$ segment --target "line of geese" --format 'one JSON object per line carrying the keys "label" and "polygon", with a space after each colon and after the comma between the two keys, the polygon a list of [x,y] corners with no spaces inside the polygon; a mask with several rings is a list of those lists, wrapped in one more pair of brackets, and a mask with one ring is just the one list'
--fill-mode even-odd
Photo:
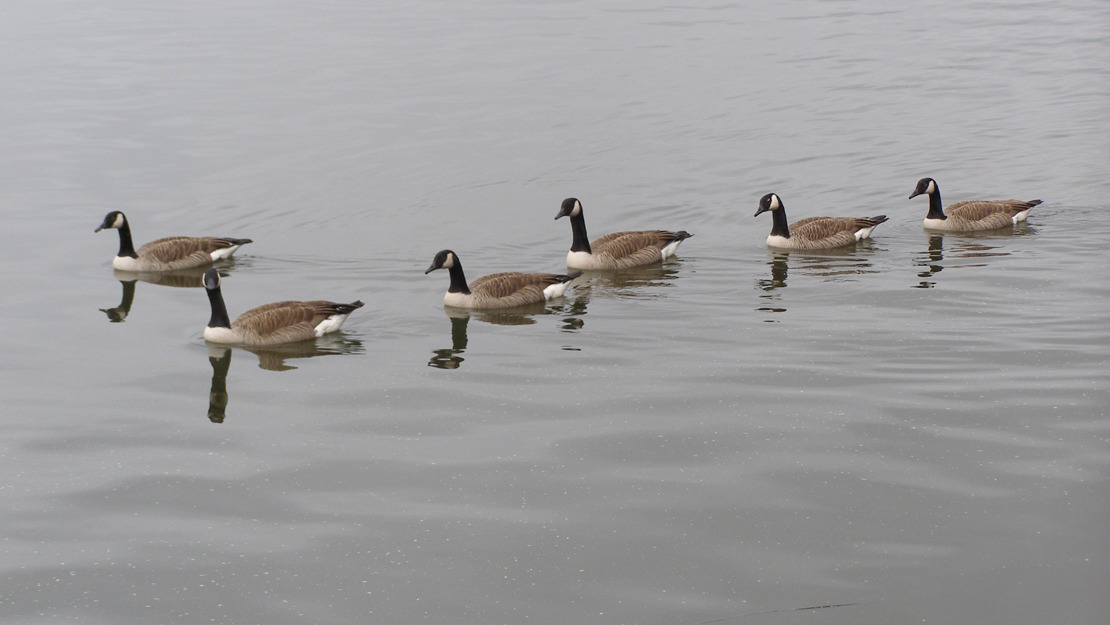
{"label": "line of geese", "polygon": [[[443,301],[446,306],[474,309],[505,308],[540,302],[564,295],[583,270],[608,270],[623,269],[660,262],[674,256],[681,242],[693,235],[685,231],[654,230],[615,232],[590,241],[587,235],[582,204],[577,198],[565,199],[554,219],[569,217],[573,239],[565,264],[575,271],[565,274],[507,272],[491,274],[467,283],[458,255],[452,250],[438,251],[425,274],[446,268],[451,280]],[[231,322],[223,299],[217,270],[209,268],[203,277],[212,313],[202,337],[212,343],[267,346],[313,339],[339,330],[350,314],[364,305],[361,301],[344,304],[321,300],[276,302],[250,309]],[[110,211],[96,230],[117,229],[121,247],[112,264],[115,269],[137,272],[161,272],[200,267],[231,257],[242,246],[253,240],[221,237],[169,237],[152,241],[135,250],[127,218],[121,211]],[[788,224],[782,199],[773,192],[761,197],[755,216],[770,211],[773,225],[766,245],[777,248],[810,250],[842,247],[870,237],[875,227],[888,220],[884,214],[872,217],[811,217]],[[921,178],[909,198],[924,194],[929,196],[929,211],[923,223],[926,229],[950,232],[969,232],[996,229],[1021,222],[1041,200],[964,201],[942,208],[939,187],[932,178]]]}

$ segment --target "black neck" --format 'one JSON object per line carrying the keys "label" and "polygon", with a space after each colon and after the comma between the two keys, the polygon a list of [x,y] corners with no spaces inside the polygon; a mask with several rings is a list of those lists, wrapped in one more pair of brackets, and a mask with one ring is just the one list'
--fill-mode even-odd
{"label": "black neck", "polygon": [[458,293],[469,294],[471,293],[469,289],[459,260],[456,255],[453,260],[453,264],[449,268],[450,280],[449,293]]}
{"label": "black neck", "polygon": [[124,223],[118,228],[119,233],[120,245],[118,256],[125,257],[138,258],[134,249],[130,230],[128,222],[124,219]]}
{"label": "black neck", "polygon": [[573,237],[570,251],[592,253],[587,233],[582,209],[580,208],[578,214],[569,217],[571,224]]}
{"label": "black neck", "polygon": [[942,220],[946,219],[943,209],[939,189],[937,189],[935,193],[929,194],[929,211],[927,215],[927,219],[935,219]]}
{"label": "black neck", "polygon": [[210,303],[212,313],[207,327],[214,327],[230,328],[230,322],[221,292],[219,287],[214,289],[206,289]]}
{"label": "black neck", "polygon": [[780,236],[788,239],[790,235],[784,206],[772,211],[773,226],[770,234],[773,236]]}

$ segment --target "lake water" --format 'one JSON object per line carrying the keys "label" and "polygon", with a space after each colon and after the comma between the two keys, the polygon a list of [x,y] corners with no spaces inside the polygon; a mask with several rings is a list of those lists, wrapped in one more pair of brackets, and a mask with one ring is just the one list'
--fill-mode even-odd
{"label": "lake water", "polygon": [[[349,623],[761,625],[804,623],[1104,624],[1110,611],[1110,219],[1110,4],[1096,0],[1037,2],[827,2],[640,4],[616,2],[200,2],[166,6],[129,0],[55,1],[8,5],[0,31],[0,198],[4,215],[0,448],[0,623]],[[264,353],[207,347],[200,335],[210,312],[196,273],[157,284],[112,272],[115,232],[92,233],[108,210],[127,212],[138,244],[174,233],[254,238],[221,272],[230,314],[281,298],[365,300],[338,336]],[[446,273],[422,274],[438,249],[455,249],[472,279],[498,270],[563,271],[570,226],[553,218],[566,196],[582,199],[591,236],[622,229],[665,228],[694,232],[673,262],[623,273],[586,275],[574,295],[525,312],[459,314],[442,309]],[[783,255],[765,248],[770,217],[753,218],[760,196],[776,191],[791,217],[888,214],[871,241],[845,251]],[[906,199],[921,176],[936,177],[945,199],[1043,199],[1024,226],[989,234],[930,236],[921,227],[928,201]]]}

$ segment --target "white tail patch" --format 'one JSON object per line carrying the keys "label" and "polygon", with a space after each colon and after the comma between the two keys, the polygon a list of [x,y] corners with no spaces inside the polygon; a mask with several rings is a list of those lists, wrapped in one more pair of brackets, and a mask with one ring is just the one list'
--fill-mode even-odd
{"label": "white tail patch", "polygon": [[347,314],[336,314],[330,316],[316,326],[314,331],[317,338],[331,332],[338,331],[349,315]]}
{"label": "white tail patch", "polygon": [[1013,224],[1016,224],[1027,219],[1028,214],[1030,209],[1026,209],[1014,215],[1012,219]]}
{"label": "white tail patch", "polygon": [[546,300],[565,295],[572,281],[567,281],[569,282],[554,284],[546,287],[543,292]]}
{"label": "white tail patch", "polygon": [[875,226],[870,227],[861,229],[855,232],[855,240],[858,241],[865,239],[870,238],[872,232]]}
{"label": "white tail patch", "polygon": [[676,254],[678,248],[682,241],[678,240],[670,243],[663,247],[660,252],[662,261],[672,257]]}
{"label": "white tail patch", "polygon": [[210,253],[211,258],[213,262],[229,258],[242,246],[239,245],[234,245],[229,247],[216,250]]}

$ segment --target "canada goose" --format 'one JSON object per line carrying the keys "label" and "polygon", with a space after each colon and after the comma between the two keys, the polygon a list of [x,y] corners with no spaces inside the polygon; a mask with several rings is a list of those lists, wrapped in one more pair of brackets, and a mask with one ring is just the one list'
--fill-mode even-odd
{"label": "canada goose", "polygon": [[245,311],[233,323],[229,319],[220,288],[220,277],[216,269],[212,268],[205,272],[203,280],[211,306],[211,317],[203,333],[204,339],[209,342],[253,346],[267,346],[312,339],[328,333],[338,331],[351,312],[363,306],[363,302],[358,301],[348,304],[340,304],[328,301],[285,301],[267,304]]}
{"label": "canada goose", "polygon": [[573,279],[581,275],[580,271],[566,274],[504,272],[488,275],[477,279],[468,285],[459,258],[452,250],[442,250],[436,254],[429,268],[425,271],[426,275],[437,269],[448,269],[450,276],[450,286],[444,297],[444,305],[462,308],[503,308],[519,306],[543,301],[564,295]]}
{"label": "canada goose", "polygon": [[157,272],[199,267],[230,257],[243,245],[251,243],[252,239],[239,239],[216,237],[169,237],[156,240],[145,244],[136,251],[133,246],[129,224],[124,214],[119,211],[111,211],[105,217],[102,223],[94,232],[112,228],[118,229],[120,241],[119,251],[112,264],[115,269],[137,272]]}
{"label": "canada goose", "polygon": [[777,194],[769,193],[762,197],[755,216],[770,211],[774,220],[771,232],[767,239],[767,246],[790,249],[828,249],[852,244],[863,239],[869,238],[875,226],[888,220],[884,214],[873,217],[813,217],[802,219],[788,226],[783,203]]}
{"label": "canada goose", "polygon": [[958,202],[943,209],[938,184],[931,178],[926,177],[919,180],[909,199],[925,193],[929,196],[929,211],[923,223],[926,229],[949,231],[978,231],[995,229],[1013,225],[1026,220],[1028,213],[1033,207],[1042,203],[1040,199],[1029,201],[1008,200],[992,201],[968,201]]}
{"label": "canada goose", "polygon": [[567,266],[578,269],[596,270],[601,269],[621,269],[659,262],[674,256],[680,243],[693,235],[685,231],[674,232],[662,230],[616,232],[601,237],[590,242],[587,235],[581,202],[575,198],[566,198],[554,219],[569,216],[573,234],[572,245],[566,259]]}

